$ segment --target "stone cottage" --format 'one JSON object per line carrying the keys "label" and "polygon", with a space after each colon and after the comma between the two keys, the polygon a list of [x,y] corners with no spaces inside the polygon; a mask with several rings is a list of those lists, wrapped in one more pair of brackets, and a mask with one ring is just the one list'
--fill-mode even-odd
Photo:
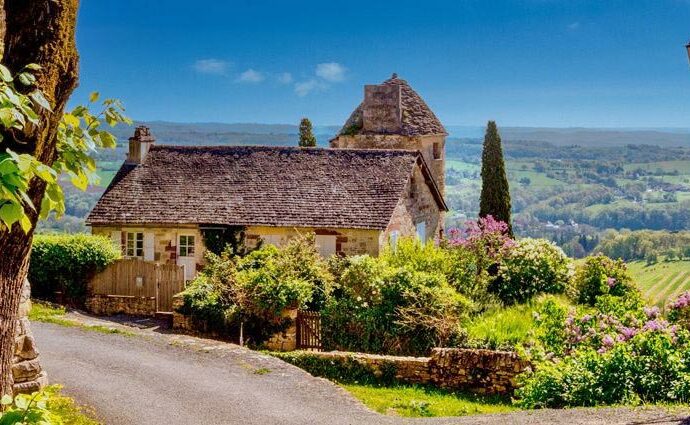
{"label": "stone cottage", "polygon": [[[435,238],[441,232],[443,212],[447,210],[442,191],[443,146],[445,133],[440,123],[419,96],[402,80],[394,78],[378,86],[366,86],[365,100],[331,144],[331,149],[265,146],[179,146],[157,145],[147,127],[138,127],[129,142],[129,156],[87,218],[94,234],[107,235],[123,248],[123,255],[151,261],[184,265],[187,279],[191,279],[204,260],[203,237],[205,230],[231,226],[244,228],[246,243],[252,245],[260,240],[280,246],[297,233],[314,232],[317,247],[324,256],[366,254],[377,255],[386,244],[393,243],[400,237],[416,236],[423,241]],[[377,94],[377,87],[385,87],[383,101]],[[397,109],[388,107],[397,101]],[[373,123],[378,119],[382,122],[378,127]]]}

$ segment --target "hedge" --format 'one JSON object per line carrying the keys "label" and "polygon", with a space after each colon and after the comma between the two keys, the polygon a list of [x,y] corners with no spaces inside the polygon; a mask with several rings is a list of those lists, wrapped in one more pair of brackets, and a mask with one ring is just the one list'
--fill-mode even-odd
{"label": "hedge", "polygon": [[54,300],[57,291],[62,294],[62,301],[72,304],[82,304],[86,297],[88,279],[122,256],[119,250],[107,237],[84,234],[59,234],[55,235],[35,235],[30,258],[29,279],[31,283],[33,297]]}

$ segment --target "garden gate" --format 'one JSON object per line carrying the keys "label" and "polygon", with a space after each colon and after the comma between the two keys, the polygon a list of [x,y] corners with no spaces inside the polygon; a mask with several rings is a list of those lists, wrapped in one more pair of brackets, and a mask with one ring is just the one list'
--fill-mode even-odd
{"label": "garden gate", "polygon": [[321,350],[322,348],[321,333],[321,318],[319,313],[310,311],[299,311],[297,315],[296,326],[296,349],[310,349]]}
{"label": "garden gate", "polygon": [[156,311],[161,312],[172,312],[172,297],[183,290],[185,282],[184,267],[173,264],[160,264],[139,259],[122,259],[114,262],[92,278],[89,285],[90,292],[94,295],[103,295],[147,297],[156,299]]}

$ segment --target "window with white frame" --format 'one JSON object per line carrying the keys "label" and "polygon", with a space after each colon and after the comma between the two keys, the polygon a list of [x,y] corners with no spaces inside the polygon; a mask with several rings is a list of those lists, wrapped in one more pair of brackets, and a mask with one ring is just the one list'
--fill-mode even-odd
{"label": "window with white frame", "polygon": [[427,241],[426,240],[426,223],[424,221],[416,223],[416,234],[419,240],[423,242]]}
{"label": "window with white frame", "polygon": [[195,237],[192,235],[180,235],[179,240],[179,255],[182,257],[193,257],[195,252]]}
{"label": "window with white frame", "polygon": [[135,258],[143,258],[144,254],[144,236],[143,232],[126,232],[125,245],[125,256]]}

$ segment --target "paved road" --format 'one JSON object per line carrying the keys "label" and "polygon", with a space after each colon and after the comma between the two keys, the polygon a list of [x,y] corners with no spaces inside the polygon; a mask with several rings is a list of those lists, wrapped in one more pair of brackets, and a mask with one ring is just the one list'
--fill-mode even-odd
{"label": "paved road", "polygon": [[680,414],[672,414],[656,409],[637,411],[626,409],[578,409],[563,411],[549,410],[457,418],[411,420],[380,415],[367,409],[344,390],[328,381],[314,377],[275,358],[228,344],[210,342],[206,340],[150,333],[136,336],[104,334],[86,330],[43,323],[32,323],[33,331],[41,352],[41,361],[52,382],[64,384],[66,393],[72,396],[80,403],[93,407],[105,424],[205,424],[396,424],[400,423],[423,424],[534,424],[557,423],[580,424],[613,423],[644,423],[667,424],[679,422]]}

